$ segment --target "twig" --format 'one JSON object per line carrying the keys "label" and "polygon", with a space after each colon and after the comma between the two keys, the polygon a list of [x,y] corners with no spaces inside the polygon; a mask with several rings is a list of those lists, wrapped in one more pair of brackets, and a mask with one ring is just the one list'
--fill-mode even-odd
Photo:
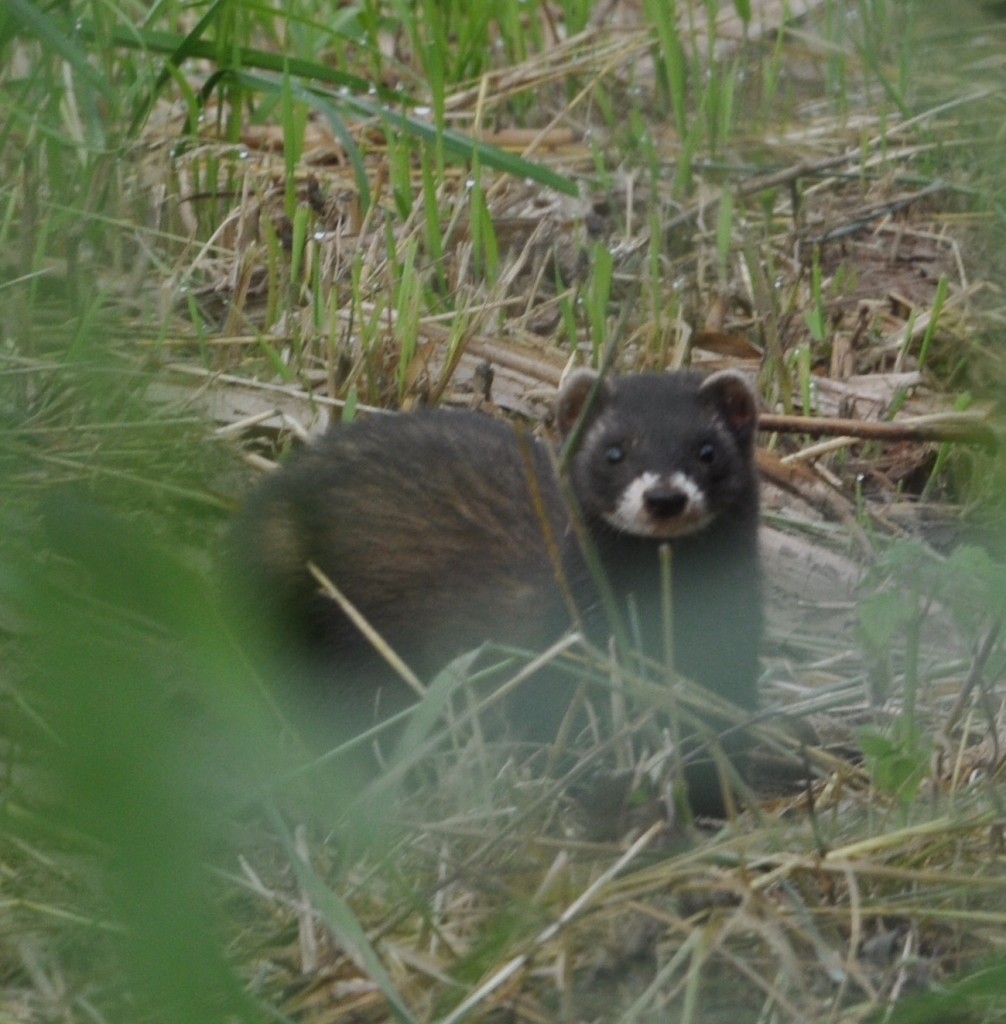
{"label": "twig", "polygon": [[979,643],[970,669],[943,727],[943,733],[947,736],[959,720],[973,690],[981,682],[985,667],[998,640],[1004,619],[998,618],[993,623]]}
{"label": "twig", "polygon": [[937,181],[915,193],[873,207],[863,211],[855,219],[816,236],[806,238],[805,241],[815,246],[823,245],[857,233],[879,220],[902,211],[923,198],[936,192],[944,190],[947,186],[943,181]]}
{"label": "twig", "polygon": [[[743,197],[790,183],[804,177],[817,175],[821,172],[860,159],[862,154],[859,149],[832,156],[816,161],[802,161],[789,167],[739,183],[733,189],[735,197]],[[701,213],[717,206],[722,199],[723,192],[714,196],[706,198],[700,203],[683,211],[668,222],[664,230],[667,236],[696,219]]]}
{"label": "twig", "polygon": [[924,416],[893,422],[866,421],[833,417],[811,417],[776,414],[762,414],[759,419],[759,430],[769,432],[798,433],[859,438],[864,440],[953,442],[978,444],[991,448],[999,446],[999,434],[982,416],[970,414],[943,414]]}

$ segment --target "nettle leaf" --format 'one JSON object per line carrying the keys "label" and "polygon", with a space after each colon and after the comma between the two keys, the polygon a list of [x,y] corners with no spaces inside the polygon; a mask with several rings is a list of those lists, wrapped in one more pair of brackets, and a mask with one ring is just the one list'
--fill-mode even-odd
{"label": "nettle leaf", "polygon": [[966,546],[955,550],[942,566],[943,571],[945,600],[961,627],[973,624],[992,611],[1006,608],[1006,567],[994,561],[986,550],[975,546]]}
{"label": "nettle leaf", "polygon": [[860,600],[858,607],[859,626],[862,639],[867,648],[875,652],[887,650],[917,613],[918,609],[916,599],[900,590],[887,589],[871,594]]}
{"label": "nettle leaf", "polygon": [[875,786],[883,792],[896,797],[900,803],[907,804],[913,801],[928,771],[930,750],[924,741],[920,730],[903,719],[897,719],[888,734],[874,729],[864,729],[858,734],[857,738],[866,759],[868,770]]}
{"label": "nettle leaf", "polygon": [[985,549],[975,546],[959,547],[946,558],[940,558],[924,545],[907,539],[893,545],[867,576],[867,587],[874,591],[860,601],[859,615],[862,638],[872,649],[889,644],[898,635],[898,630],[911,622],[913,616],[923,614],[936,604],[951,615],[962,638],[972,640],[983,623],[1006,607],[1006,567],[994,560]]}

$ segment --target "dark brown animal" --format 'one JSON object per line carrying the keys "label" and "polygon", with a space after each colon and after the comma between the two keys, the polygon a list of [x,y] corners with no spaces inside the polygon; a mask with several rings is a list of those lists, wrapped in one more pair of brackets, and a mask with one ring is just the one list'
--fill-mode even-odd
{"label": "dark brown animal", "polygon": [[[571,508],[557,474],[557,454],[522,431],[478,413],[427,411],[337,426],[257,487],[232,530],[229,545],[242,597],[280,637],[282,648],[332,695],[332,717],[344,717],[349,730],[403,705],[412,695],[387,669],[364,636],[307,570],[313,562],[420,677],[428,677],[457,655],[488,640],[533,649],[556,639],[570,624],[569,594],[594,638],[606,638],[611,624],[582,550],[581,537],[590,537],[622,615],[630,602],[645,654],[662,657],[659,546],[672,547],[675,663],[682,672],[740,706],[754,707],[762,621],[757,537],[758,490],[753,458],[756,406],[749,386],[734,372],[632,375],[598,382],[593,373],[574,372],[558,398],[557,419],[565,444]],[[539,710],[547,730],[562,713],[543,680]]]}

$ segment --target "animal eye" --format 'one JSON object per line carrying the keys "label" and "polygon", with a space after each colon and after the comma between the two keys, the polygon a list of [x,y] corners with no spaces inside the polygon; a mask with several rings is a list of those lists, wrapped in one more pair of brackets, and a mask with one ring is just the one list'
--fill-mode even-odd
{"label": "animal eye", "polygon": [[611,464],[616,464],[624,460],[625,454],[624,447],[618,443],[612,443],[607,449],[605,453],[606,461]]}
{"label": "animal eye", "polygon": [[716,457],[716,449],[714,444],[710,442],[706,442],[699,448],[698,457],[701,462],[705,464],[710,464],[714,462]]}

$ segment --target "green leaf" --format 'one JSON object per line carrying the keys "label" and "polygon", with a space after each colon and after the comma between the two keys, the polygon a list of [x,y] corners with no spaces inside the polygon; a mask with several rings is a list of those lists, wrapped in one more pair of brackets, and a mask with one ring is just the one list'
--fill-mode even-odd
{"label": "green leaf", "polygon": [[1001,1014],[1003,995],[1006,990],[1006,961],[999,959],[938,990],[928,990],[893,1008],[885,1008],[870,1018],[871,1024],[878,1024],[883,1021],[887,1024],[947,1024],[953,1022],[1002,1020]]}
{"label": "green leaf", "polygon": [[857,738],[865,756],[872,780],[878,789],[897,798],[902,805],[910,804],[915,798],[928,770],[929,760],[929,751],[918,728],[909,724],[903,719],[897,719],[888,735],[872,729],[864,729],[858,734]]}
{"label": "green leaf", "polygon": [[860,601],[858,611],[860,629],[865,643],[873,650],[880,650],[888,648],[908,621],[915,608],[913,601],[907,604],[904,596],[899,592],[885,590],[867,596]]}

